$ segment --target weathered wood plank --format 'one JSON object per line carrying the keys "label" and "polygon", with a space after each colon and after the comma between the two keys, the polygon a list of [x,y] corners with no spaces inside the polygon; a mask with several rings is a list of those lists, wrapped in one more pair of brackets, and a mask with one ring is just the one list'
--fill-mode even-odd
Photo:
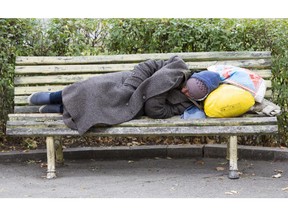
{"label": "weathered wood plank", "polygon": [[[264,134],[270,134],[275,133],[279,130],[277,125],[257,125],[253,126],[247,125],[249,126],[200,126],[178,127],[120,127],[98,128],[93,128],[84,135],[89,136],[157,136],[161,135],[166,136],[196,136],[219,135],[246,135],[251,134],[255,135]],[[77,131],[66,128],[61,128],[49,127],[43,128],[23,127],[25,128],[18,127],[14,128],[8,127],[6,131],[7,135],[26,136],[57,136],[64,135],[75,136],[79,135]]]}
{"label": "weathered wood plank", "polygon": [[[167,119],[152,119],[147,117],[143,117],[139,119],[136,119],[116,125],[115,127],[144,127],[153,126],[158,127],[181,126],[216,126],[223,125],[221,126],[244,125],[255,125],[262,124],[260,125],[273,124],[277,123],[277,117],[261,117],[257,118],[253,117],[224,118],[213,118],[199,119],[185,120],[180,118],[180,116],[175,116]],[[62,115],[58,114],[9,114],[9,122],[6,124],[9,126],[38,126],[45,123],[52,125],[54,124],[59,126],[60,124],[64,125],[64,122],[62,120]]]}
{"label": "weathered wood plank", "polygon": [[53,85],[47,86],[47,85],[45,86],[23,86],[15,87],[14,90],[14,95],[29,95],[35,92],[42,92],[40,91],[48,92],[52,92],[62,90],[68,85]]}
{"label": "weathered wood plank", "polygon": [[62,115],[60,114],[55,114],[57,113],[52,114],[48,113],[45,114],[41,113],[20,113],[18,114],[8,114],[9,121],[40,121],[42,122],[47,121],[51,121],[60,120],[62,119]]}
{"label": "weathered wood plank", "polygon": [[[23,101],[27,104],[16,104],[14,107],[14,113],[17,114],[24,114],[35,113],[39,113],[39,110],[40,106],[31,106],[26,103],[28,102]],[[267,97],[267,94],[265,98],[269,99],[272,96],[268,95]]]}
{"label": "weathered wood plank", "polygon": [[28,105],[23,106],[19,106],[15,105],[14,108],[14,113],[39,113],[39,110],[40,106],[31,106],[27,104]]}
{"label": "weathered wood plank", "polygon": [[59,65],[39,66],[16,66],[15,69],[15,74],[55,74],[72,73],[70,74],[77,73],[85,73],[89,72],[100,73],[107,72],[124,71],[128,71],[133,69],[135,65],[136,64],[104,64],[102,65]]}
{"label": "weathered wood plank", "polygon": [[27,65],[64,64],[83,64],[106,63],[111,63],[134,62],[139,62],[144,61],[148,59],[167,59],[174,55],[178,55],[185,60],[196,60],[200,59],[207,60],[232,59],[252,59],[267,58],[271,58],[271,52],[267,51],[239,51],[235,52],[200,52],[178,53],[161,53],[141,54],[119,55],[108,55],[90,56],[58,57],[31,57],[21,56],[16,58],[16,65]]}
{"label": "weathered wood plank", "polygon": [[[39,110],[40,106],[31,106],[27,105],[25,106],[14,106],[14,114],[30,114],[32,113],[39,114]],[[244,117],[260,117],[260,115],[259,114],[251,113],[247,113],[242,116]]]}
{"label": "weathered wood plank", "polygon": [[57,85],[62,84],[70,84],[75,82],[82,81],[94,76],[99,76],[99,74],[87,74],[83,75],[64,75],[44,76],[29,76],[31,77],[25,76],[19,77],[15,77],[14,82],[15,85],[28,85],[47,84]]}
{"label": "weathered wood plank", "polygon": [[[100,76],[100,74],[78,74],[76,75],[62,75],[42,76],[29,76],[15,77],[14,82],[16,86],[20,85],[19,88],[22,85],[51,85],[51,87],[49,86],[49,88],[53,89],[53,85],[57,85],[72,84],[72,83],[82,81],[95,76]],[[266,80],[266,83],[267,87],[271,87],[271,80]],[[20,89],[26,89],[26,87],[27,87],[28,90],[28,86],[26,86],[25,87]]]}
{"label": "weathered wood plank", "polygon": [[[132,70],[135,66],[135,64],[103,64],[99,65],[57,65],[35,66],[15,66],[15,74],[61,74],[66,73],[64,74],[85,73],[98,73],[111,72],[124,71],[128,71]],[[220,65],[218,64],[231,65],[240,67],[251,68],[269,68],[271,65],[271,59],[253,59],[251,60],[229,60],[225,61],[221,60],[215,61],[191,62],[186,62],[189,69],[194,70],[202,70],[212,65]]]}
{"label": "weathered wood plank", "polygon": [[257,59],[255,60],[234,60],[220,61],[222,60],[217,61],[213,61],[197,62],[186,62],[186,65],[187,63],[189,69],[194,70],[201,70],[205,69],[210,66],[215,65],[229,65],[246,68],[249,69],[261,69],[270,68],[271,66],[271,59]]}
{"label": "weathered wood plank", "polygon": [[[62,90],[68,85],[71,83],[67,83],[66,85],[50,85],[44,86],[18,86],[14,88],[14,95],[17,96],[25,95],[29,95],[35,92],[42,92],[40,91],[48,92],[52,92]],[[269,89],[270,89],[272,84],[270,80],[266,80],[265,82],[268,90]],[[80,78],[78,77],[78,79],[82,79]],[[83,80],[85,79],[83,76]],[[65,80],[65,78],[62,79]]]}
{"label": "weathered wood plank", "polygon": [[[15,105],[28,105],[27,98],[28,100],[29,95],[21,96],[17,96],[17,94],[14,98],[14,101]],[[265,94],[265,98],[271,98],[272,95],[272,91],[271,90],[267,90]]]}
{"label": "weathered wood plank", "polygon": [[65,128],[66,126],[63,121],[63,120],[58,119],[60,120],[38,121],[11,121],[7,122],[7,125],[12,128],[15,127],[30,127],[43,128],[48,127],[61,128]]}

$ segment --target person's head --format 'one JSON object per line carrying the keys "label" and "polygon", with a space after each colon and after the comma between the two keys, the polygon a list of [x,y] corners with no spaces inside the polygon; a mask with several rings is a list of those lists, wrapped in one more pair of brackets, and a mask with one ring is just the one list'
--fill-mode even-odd
{"label": "person's head", "polygon": [[204,100],[212,91],[218,87],[221,81],[220,76],[218,73],[209,71],[202,71],[198,73],[194,73],[187,81],[185,86],[182,90],[183,93],[189,98],[193,100],[200,101]]}

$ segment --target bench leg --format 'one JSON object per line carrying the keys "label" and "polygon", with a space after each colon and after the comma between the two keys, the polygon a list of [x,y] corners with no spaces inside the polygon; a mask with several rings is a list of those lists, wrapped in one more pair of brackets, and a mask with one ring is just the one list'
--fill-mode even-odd
{"label": "bench leg", "polygon": [[62,142],[61,137],[55,137],[54,140],[56,152],[56,163],[62,165],[64,164],[63,150],[62,146]]}
{"label": "bench leg", "polygon": [[55,153],[54,138],[52,137],[47,137],[46,139],[47,157],[47,179],[57,178],[56,177],[55,160]]}
{"label": "bench leg", "polygon": [[228,148],[229,158],[229,173],[228,177],[231,179],[238,179],[239,177],[237,162],[238,159],[237,154],[237,136],[231,136],[230,139]]}

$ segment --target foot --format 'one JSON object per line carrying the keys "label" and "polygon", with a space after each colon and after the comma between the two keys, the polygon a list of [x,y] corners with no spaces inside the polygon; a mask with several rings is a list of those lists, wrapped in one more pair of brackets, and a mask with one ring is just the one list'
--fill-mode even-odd
{"label": "foot", "polygon": [[58,104],[55,104],[51,105],[45,105],[40,107],[39,110],[40,113],[63,113],[63,105]]}
{"label": "foot", "polygon": [[31,94],[28,98],[28,103],[31,105],[43,105],[50,104],[50,92],[39,92]]}

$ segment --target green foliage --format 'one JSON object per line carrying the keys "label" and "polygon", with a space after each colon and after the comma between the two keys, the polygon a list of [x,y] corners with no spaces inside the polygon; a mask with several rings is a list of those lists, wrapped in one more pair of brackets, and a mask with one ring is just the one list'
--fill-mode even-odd
{"label": "green foliage", "polygon": [[287,125],[288,119],[288,83],[288,41],[284,38],[287,38],[288,34],[288,19],[282,20],[274,20],[273,23],[274,27],[277,26],[277,28],[271,29],[271,38],[273,38],[272,50],[273,52],[273,66],[272,70],[273,74],[273,89],[274,101],[281,106],[282,111],[282,115],[278,118],[280,123],[279,128],[280,132],[279,135],[279,139],[281,143],[286,143],[286,146],[288,146],[288,123]]}
{"label": "green foliage", "polygon": [[106,21],[99,19],[52,19],[47,25],[46,33],[49,46],[49,51],[54,52],[49,55],[69,56],[92,55],[96,55],[100,53],[103,53],[105,48],[103,42],[107,34],[108,34]]}
{"label": "green foliage", "polygon": [[110,22],[113,27],[109,35],[110,36],[107,42],[107,46],[108,50],[112,50],[118,53],[138,53],[161,52],[190,52],[213,51],[256,50],[264,50],[269,49],[270,43],[266,29],[269,24],[267,20],[239,19],[115,19]]}
{"label": "green foliage", "polygon": [[25,37],[29,31],[30,26],[30,20],[22,19],[21,20],[15,19],[0,19],[0,81],[0,139],[0,143],[4,141],[5,128],[5,124],[7,120],[7,114],[13,111],[13,87],[14,71],[15,57],[19,52],[20,54],[22,50],[26,48],[22,46],[24,43]]}
{"label": "green foliage", "polygon": [[280,105],[283,112],[279,119],[280,135],[277,141],[288,146],[288,134],[287,130],[288,114],[287,100],[288,96],[288,43],[286,39],[288,35],[288,19],[283,19],[0,19],[0,79],[0,144],[4,141],[5,123],[7,119],[7,114],[13,111],[13,85],[15,56],[19,55],[42,56],[65,56],[113,54],[176,52],[226,51],[257,50],[267,50],[272,51],[273,59],[273,101]]}

